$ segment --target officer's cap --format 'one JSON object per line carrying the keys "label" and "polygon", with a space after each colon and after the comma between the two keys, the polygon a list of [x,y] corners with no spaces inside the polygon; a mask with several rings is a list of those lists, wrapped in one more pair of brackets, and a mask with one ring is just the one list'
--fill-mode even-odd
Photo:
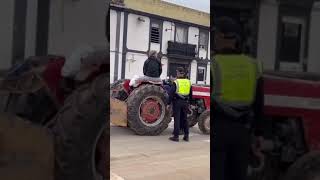
{"label": "officer's cap", "polygon": [[241,27],[233,18],[225,16],[221,17],[220,17],[215,20],[214,21],[214,26],[216,31],[219,32],[229,35],[239,35],[241,32]]}
{"label": "officer's cap", "polygon": [[185,74],[185,69],[182,67],[178,67],[177,70],[177,72],[181,74]]}

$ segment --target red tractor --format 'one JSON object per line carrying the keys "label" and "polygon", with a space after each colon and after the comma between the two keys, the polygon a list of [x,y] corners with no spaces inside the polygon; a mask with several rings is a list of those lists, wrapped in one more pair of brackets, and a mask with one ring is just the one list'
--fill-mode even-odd
{"label": "red tractor", "polygon": [[106,179],[109,177],[107,156],[109,156],[109,133],[107,117],[108,99],[108,89],[109,74],[101,67],[99,72],[92,72],[82,84],[74,88],[70,94],[65,94],[60,85],[62,78],[60,73],[65,61],[64,57],[56,56],[48,56],[44,57],[32,57],[13,67],[0,83],[0,90],[3,95],[8,95],[7,102],[2,113],[0,115],[0,135],[2,151],[4,157],[9,156],[14,152],[16,158],[5,160],[4,165],[5,171],[11,172],[15,164],[28,159],[28,161],[20,169],[22,173],[16,172],[4,179],[23,179],[27,178],[36,180],[56,178],[54,179],[75,179],[79,180],[98,179],[102,177]]}
{"label": "red tractor", "polygon": [[319,119],[320,115],[320,75],[308,73],[276,72],[265,72],[264,76],[265,106],[265,116],[264,123],[266,134],[264,143],[260,145],[264,151],[254,153],[257,158],[253,158],[251,165],[249,170],[254,170],[249,172],[250,176],[252,180],[315,180],[320,179],[320,123]]}
{"label": "red tractor", "polygon": [[[128,127],[134,131],[137,135],[158,135],[166,129],[171,121],[172,116],[172,112],[166,108],[166,103],[168,96],[164,87],[167,83],[161,79],[149,78],[144,77],[137,80],[136,87],[129,86],[130,80],[127,79],[115,81],[111,86],[111,123],[119,126]],[[200,130],[205,134],[210,134],[210,88],[207,86],[192,85],[193,99],[191,99],[188,114],[188,120],[190,127],[191,127],[198,123]]]}

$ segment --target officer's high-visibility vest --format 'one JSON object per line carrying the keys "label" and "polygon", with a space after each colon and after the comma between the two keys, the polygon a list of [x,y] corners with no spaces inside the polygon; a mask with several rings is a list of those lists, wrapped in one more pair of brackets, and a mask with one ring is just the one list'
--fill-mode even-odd
{"label": "officer's high-visibility vest", "polygon": [[174,81],[176,85],[176,94],[180,95],[181,96],[188,96],[190,94],[191,82],[189,79],[177,79]]}
{"label": "officer's high-visibility vest", "polygon": [[211,70],[213,87],[212,92],[213,98],[216,98],[223,102],[228,104],[241,105],[250,105],[254,102],[257,80],[262,74],[262,65],[259,61],[251,59],[250,57],[243,55],[216,55],[212,64],[211,65]]}

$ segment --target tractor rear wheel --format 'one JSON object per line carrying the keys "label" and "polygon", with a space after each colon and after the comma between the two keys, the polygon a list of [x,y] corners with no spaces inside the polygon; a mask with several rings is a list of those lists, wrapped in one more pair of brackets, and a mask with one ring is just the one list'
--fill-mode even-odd
{"label": "tractor rear wheel", "polygon": [[147,84],[148,85],[143,85],[132,91],[127,100],[128,110],[128,125],[136,134],[141,135],[158,135],[164,131],[168,126],[171,120],[171,115],[170,110],[166,108],[166,101],[167,95],[163,88],[159,86]]}
{"label": "tractor rear wheel", "polygon": [[280,180],[283,174],[281,171],[281,167],[280,165],[279,158],[276,156],[272,156],[272,154],[266,153],[264,153],[264,156],[263,163],[262,167],[259,167],[260,163],[262,163],[260,159],[260,162],[257,156],[254,156],[253,152],[251,150],[250,156],[251,154],[250,161],[248,171],[248,175],[247,179],[250,180]]}
{"label": "tractor rear wheel", "polygon": [[198,123],[197,114],[197,110],[192,108],[192,105],[190,105],[188,109],[187,119],[189,124],[189,127],[193,127],[194,126]]}
{"label": "tractor rear wheel", "polygon": [[[109,172],[105,171],[108,166],[106,157],[109,153],[108,143],[109,135],[109,131],[107,121],[107,110],[109,105],[107,97],[109,88],[107,87],[108,77],[104,76],[100,76],[91,84],[84,85],[75,91],[65,102],[64,106],[61,108],[53,121],[53,125],[52,129],[55,139],[55,180],[96,180],[106,178],[104,179],[109,179]],[[103,162],[99,161],[100,158]]]}
{"label": "tractor rear wheel", "polygon": [[285,177],[285,180],[319,180],[320,178],[320,152],[312,152],[305,155],[294,163],[289,169]]}
{"label": "tractor rear wheel", "polygon": [[210,110],[206,110],[199,116],[198,121],[198,125],[201,132],[205,134],[210,134]]}

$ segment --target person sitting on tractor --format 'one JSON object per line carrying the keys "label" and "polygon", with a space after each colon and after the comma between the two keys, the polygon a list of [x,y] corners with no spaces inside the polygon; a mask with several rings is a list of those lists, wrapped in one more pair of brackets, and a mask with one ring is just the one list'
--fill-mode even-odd
{"label": "person sitting on tractor", "polygon": [[92,78],[96,77],[102,70],[109,59],[108,42],[106,47],[101,46],[101,47],[95,46],[97,47],[86,45],[80,46],[72,52],[72,54],[66,59],[64,64],[61,70],[61,76],[63,77],[61,86],[68,95],[72,90],[76,88],[76,86],[92,80]]}
{"label": "person sitting on tractor", "polygon": [[148,59],[144,62],[143,71],[144,76],[139,76],[135,75],[131,80],[129,85],[135,87],[137,79],[142,78],[152,79],[159,80],[160,76],[162,73],[162,67],[161,60],[162,56],[161,53],[157,53],[157,51],[152,50],[149,53],[149,55]]}
{"label": "person sitting on tractor", "polygon": [[161,53],[157,53],[156,51],[152,50],[149,54],[149,58],[144,62],[143,71],[143,73],[144,75],[149,77],[160,78],[160,76],[162,73],[161,57]]}

